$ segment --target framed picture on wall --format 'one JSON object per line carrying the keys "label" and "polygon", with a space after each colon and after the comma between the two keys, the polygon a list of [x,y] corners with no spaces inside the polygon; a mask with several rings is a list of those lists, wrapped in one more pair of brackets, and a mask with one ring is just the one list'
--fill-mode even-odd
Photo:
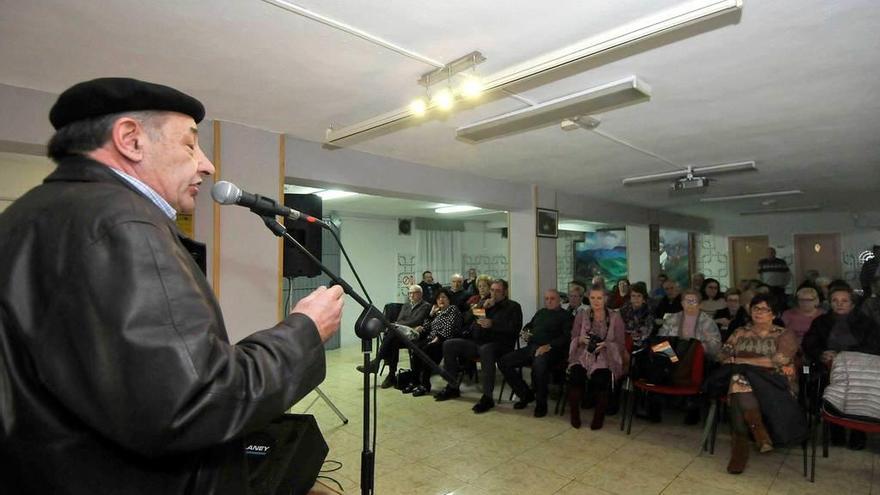
{"label": "framed picture on wall", "polygon": [[541,208],[537,208],[536,220],[537,222],[537,236],[539,237],[558,238],[558,210]]}
{"label": "framed picture on wall", "polygon": [[605,280],[608,287],[616,286],[617,280],[628,277],[628,261],[626,235],[625,229],[615,229],[593,232],[585,232],[584,241],[574,241],[573,250],[573,271],[574,279],[589,284],[593,277],[602,276]]}

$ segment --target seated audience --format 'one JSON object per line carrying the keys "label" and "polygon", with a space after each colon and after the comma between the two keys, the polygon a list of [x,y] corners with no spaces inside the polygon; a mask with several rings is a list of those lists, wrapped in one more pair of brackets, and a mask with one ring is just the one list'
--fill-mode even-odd
{"label": "seated audience", "polygon": [[655,328],[659,328],[662,324],[665,315],[677,313],[682,311],[680,287],[677,281],[667,280],[663,286],[664,291],[666,295],[660,299],[653,311],[655,319]]}
{"label": "seated audience", "polygon": [[650,297],[652,299],[659,299],[664,298],[666,294],[663,287],[667,280],[668,280],[668,276],[664,273],[659,273],[657,280],[657,285],[655,289],[651,292]]}
{"label": "seated audience", "polygon": [[671,336],[688,339],[693,338],[701,341],[706,355],[714,359],[721,346],[721,336],[715,321],[700,310],[700,295],[698,290],[691,289],[683,291],[681,300],[683,308],[682,312],[667,315],[658,334],[662,336]]}
{"label": "seated audience", "polygon": [[880,328],[880,275],[872,280],[872,295],[864,300],[861,306],[860,311],[867,317],[872,320],[876,328]]}
{"label": "seated audience", "polygon": [[[462,327],[462,315],[458,308],[451,303],[452,295],[451,291],[445,288],[438,291],[436,299],[436,303],[422,325],[415,328],[419,335],[418,344],[419,348],[425,352],[434,363],[439,363],[443,355],[443,343],[449,339],[460,336]],[[412,389],[404,389],[405,393],[411,392],[416,397],[428,394],[431,389],[430,379],[432,372],[431,367],[421,359],[413,358],[412,369],[416,377],[417,383]]]}
{"label": "seated audience", "polygon": [[[508,353],[499,360],[498,367],[519,399],[514,405],[514,409],[524,409],[531,401],[535,402],[534,417],[544,417],[547,413],[547,398],[551,371],[559,363],[566,359],[572,324],[572,315],[561,307],[560,293],[555,289],[548,289],[544,295],[545,307],[538,310],[530,321],[524,328],[521,335],[527,346]],[[531,389],[523,379],[521,369],[525,366],[531,366]]]}
{"label": "seated audience", "polygon": [[466,291],[473,295],[477,294],[476,282],[477,278],[477,272],[476,268],[469,268],[467,272],[467,277],[464,281],[464,287]]}
{"label": "seated audience", "polygon": [[739,289],[729,289],[725,296],[726,306],[718,310],[713,317],[719,328],[722,338],[722,342],[726,341],[736,328],[744,325],[748,320],[748,316],[745,308],[742,303],[744,299]]}
{"label": "seated audience", "polygon": [[797,303],[796,307],[787,310],[783,313],[782,318],[785,327],[793,332],[799,344],[809,329],[814,319],[824,313],[819,307],[819,300],[817,290],[811,287],[803,287],[796,292]]}
{"label": "seated audience", "polygon": [[472,295],[467,301],[467,304],[469,308],[477,307],[482,308],[484,303],[491,298],[491,293],[490,288],[492,283],[492,279],[489,275],[481,274],[476,279],[475,285],[476,289],[476,293]]}
{"label": "seated audience", "polygon": [[568,293],[568,302],[563,306],[570,314],[573,318],[584,306],[583,303],[584,289],[583,285],[570,283]]}
{"label": "seated audience", "polygon": [[620,309],[620,315],[623,321],[626,334],[631,336],[634,350],[642,347],[644,342],[651,334],[653,330],[653,316],[649,308],[646,288],[644,284],[636,283],[631,288],[629,301]]}
{"label": "seated audience", "polygon": [[578,313],[572,328],[568,359],[569,393],[568,397],[571,425],[575,428],[581,427],[580,404],[586,390],[594,396],[595,406],[591,427],[594,430],[602,428],[611,390],[616,380],[622,378],[625,349],[625,327],[619,313],[611,310],[607,306],[607,294],[602,286],[593,286],[588,293],[589,307]]}
{"label": "seated audience", "polygon": [[691,280],[691,284],[690,288],[700,291],[703,286],[705,282],[706,276],[701,272],[697,272],[692,276]]}
{"label": "seated audience", "polygon": [[439,283],[434,281],[432,271],[424,271],[422,275],[423,279],[419,284],[423,290],[423,299],[431,305],[435,303],[436,294],[443,286]]}
{"label": "seated audience", "polygon": [[[399,358],[399,350],[403,345],[398,338],[397,334],[389,331],[385,335],[380,346],[375,359],[370,362],[369,373],[378,373],[383,359],[390,370],[380,386],[384,389],[392,387],[396,384],[396,375]],[[408,293],[409,300],[403,305],[395,323],[412,328],[416,327],[422,324],[431,309],[431,305],[422,299],[422,288],[418,285],[410,285]],[[360,372],[366,372],[362,364],[356,367]]]}
{"label": "seated audience", "polygon": [[[784,377],[780,382],[787,384],[787,393],[793,396],[797,390],[797,375],[794,361],[798,346],[794,333],[787,329],[774,325],[774,302],[772,296],[762,294],[754,297],[750,304],[751,323],[737,330],[720,349],[719,359],[723,364],[744,365]],[[738,474],[743,472],[749,456],[749,434],[753,437],[761,454],[773,450],[772,440],[764,425],[759,401],[771,400],[773,396],[761,396],[754,393],[746,373],[734,372],[729,377],[728,396],[733,439],[730,459],[727,469],[729,473]]]}
{"label": "seated audience", "polygon": [[617,283],[609,299],[609,308],[614,309],[618,309],[624,305],[629,300],[630,288],[630,284],[629,280],[625,278],[621,278]]}
{"label": "seated audience", "polygon": [[468,300],[471,295],[464,287],[464,280],[462,276],[456,273],[452,276],[449,290],[450,294],[450,300],[451,304],[457,307],[461,313],[465,313],[469,309]]}
{"label": "seated audience", "polygon": [[724,296],[721,290],[719,281],[713,278],[706,278],[699,290],[700,290],[702,301],[699,308],[708,315],[714,317],[715,313],[719,310],[726,307],[726,302]]}
{"label": "seated audience", "polygon": [[820,276],[816,278],[815,282],[819,297],[820,301],[820,308],[826,313],[830,310],[829,291],[829,287],[832,280],[828,277],[824,276]]}
{"label": "seated audience", "polygon": [[[483,394],[480,400],[473,408],[474,413],[483,413],[494,407],[493,393],[495,382],[495,371],[497,359],[513,350],[519,332],[522,327],[522,311],[520,305],[507,297],[508,284],[503,278],[491,283],[491,298],[484,302],[479,312],[473,308],[475,319],[466,331],[468,336],[461,338],[453,338],[444,342],[443,347],[444,369],[455,378],[458,374],[460,360],[470,361],[479,358],[481,366],[480,382]],[[461,396],[457,385],[448,385],[434,397],[438,402]]]}

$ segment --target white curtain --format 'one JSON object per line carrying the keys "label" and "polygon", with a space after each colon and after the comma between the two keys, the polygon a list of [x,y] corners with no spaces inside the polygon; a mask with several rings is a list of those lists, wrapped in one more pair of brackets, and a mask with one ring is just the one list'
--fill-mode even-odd
{"label": "white curtain", "polygon": [[421,281],[421,273],[426,270],[431,271],[435,281],[445,285],[449,285],[451,277],[454,273],[462,273],[462,237],[461,232],[455,231],[417,230],[417,254],[415,270],[416,282]]}

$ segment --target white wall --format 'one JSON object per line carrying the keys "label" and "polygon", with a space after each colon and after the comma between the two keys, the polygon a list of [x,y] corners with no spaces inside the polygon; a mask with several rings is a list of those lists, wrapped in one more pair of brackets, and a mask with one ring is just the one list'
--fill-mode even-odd
{"label": "white wall", "polygon": [[650,289],[651,283],[651,258],[649,238],[649,230],[647,226],[639,225],[626,225],[628,271],[628,277],[631,283],[639,281],[645,282]]}

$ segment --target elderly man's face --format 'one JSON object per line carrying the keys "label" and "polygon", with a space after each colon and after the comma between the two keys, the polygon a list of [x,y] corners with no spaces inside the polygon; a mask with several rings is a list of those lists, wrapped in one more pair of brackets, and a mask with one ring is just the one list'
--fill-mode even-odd
{"label": "elderly man's face", "polygon": [[155,131],[149,132],[142,126],[143,160],[138,166],[137,178],[151,187],[177,211],[183,213],[192,213],[195,208],[195,198],[199,192],[199,188],[205,176],[212,175],[215,171],[213,164],[207,158],[198,143],[197,127],[191,116],[170,112],[162,117],[156,117],[153,123],[147,122],[145,126],[155,126]]}
{"label": "elderly man's face", "polygon": [[451,287],[453,291],[457,292],[461,290],[463,286],[463,279],[460,277],[453,277],[451,280]]}
{"label": "elderly man's face", "polygon": [[559,309],[561,305],[561,301],[559,293],[555,291],[546,291],[544,295],[544,300],[545,308],[551,310],[555,310]]}
{"label": "elderly man's face", "polygon": [[423,295],[421,290],[410,289],[408,294],[410,301],[412,304],[416,304],[422,300]]}

